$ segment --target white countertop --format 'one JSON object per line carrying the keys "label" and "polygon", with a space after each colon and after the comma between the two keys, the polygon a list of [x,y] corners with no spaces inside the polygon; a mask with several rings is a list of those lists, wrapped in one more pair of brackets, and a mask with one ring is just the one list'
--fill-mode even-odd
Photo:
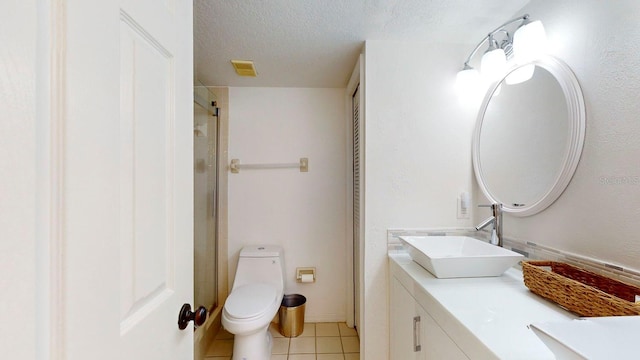
{"label": "white countertop", "polygon": [[401,252],[389,255],[391,275],[396,277],[407,289],[413,289],[413,294],[416,299],[470,359],[555,359],[554,355],[527,325],[534,322],[570,320],[576,316],[530,292],[523,282],[522,271],[512,268],[499,277],[443,279],[438,279],[411,259],[408,254]]}

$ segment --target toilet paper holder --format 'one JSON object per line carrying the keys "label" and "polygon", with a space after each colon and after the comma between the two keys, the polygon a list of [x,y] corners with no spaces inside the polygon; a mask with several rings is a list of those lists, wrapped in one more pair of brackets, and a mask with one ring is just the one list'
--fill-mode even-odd
{"label": "toilet paper holder", "polygon": [[314,267],[299,267],[297,268],[296,269],[296,278],[297,282],[304,283],[315,282],[316,280],[316,268]]}

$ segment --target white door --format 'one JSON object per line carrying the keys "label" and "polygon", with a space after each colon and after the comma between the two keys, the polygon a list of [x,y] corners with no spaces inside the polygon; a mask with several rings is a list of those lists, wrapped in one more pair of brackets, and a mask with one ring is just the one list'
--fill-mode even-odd
{"label": "white door", "polygon": [[193,326],[181,331],[176,323],[182,303],[193,303],[193,198],[192,137],[193,115],[192,34],[192,2],[188,0],[103,0],[99,1],[66,1],[65,15],[64,72],[65,109],[62,142],[63,224],[62,265],[62,351],[64,359],[193,359]]}

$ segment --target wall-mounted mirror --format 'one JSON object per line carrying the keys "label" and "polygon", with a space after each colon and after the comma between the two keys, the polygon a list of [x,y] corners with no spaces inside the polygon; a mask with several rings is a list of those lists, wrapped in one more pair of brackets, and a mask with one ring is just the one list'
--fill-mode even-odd
{"label": "wall-mounted mirror", "polygon": [[479,113],[473,139],[473,162],[475,174],[480,188],[489,201],[503,204],[504,211],[519,216],[528,216],[541,211],[553,203],[565,189],[574,173],[582,151],[585,131],[585,107],[582,93],[576,77],[565,63],[553,57],[544,57],[532,62],[535,67],[533,78],[521,83],[508,85],[507,76],[529,64],[511,69],[505,78],[489,88]]}

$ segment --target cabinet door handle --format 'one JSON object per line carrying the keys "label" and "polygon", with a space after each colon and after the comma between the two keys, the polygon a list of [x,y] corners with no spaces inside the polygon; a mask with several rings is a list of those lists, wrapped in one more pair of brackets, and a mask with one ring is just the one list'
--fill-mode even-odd
{"label": "cabinet door handle", "polygon": [[420,338],[420,323],[421,319],[420,316],[415,316],[413,319],[413,336],[414,352],[418,352],[421,351]]}

